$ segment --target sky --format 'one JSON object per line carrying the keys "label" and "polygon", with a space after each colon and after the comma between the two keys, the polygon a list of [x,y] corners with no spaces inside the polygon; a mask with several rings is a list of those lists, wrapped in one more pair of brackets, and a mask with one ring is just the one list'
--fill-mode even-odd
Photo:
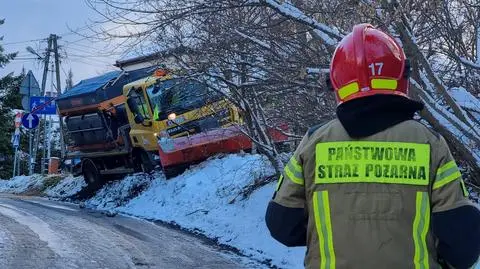
{"label": "sky", "polygon": [[[113,55],[107,44],[103,42],[95,42],[71,31],[72,29],[84,35],[92,35],[86,26],[92,25],[92,20],[98,20],[99,16],[96,12],[88,7],[84,0],[0,0],[0,19],[5,19],[5,23],[0,26],[0,36],[4,37],[0,43],[7,52],[19,52],[17,59],[8,64],[4,69],[0,69],[0,78],[12,72],[19,74],[23,68],[32,71],[39,82],[41,82],[43,70],[42,64],[30,53],[25,50],[28,45],[40,53],[44,52],[47,46],[46,38],[51,34],[62,36],[59,42],[61,59],[61,77],[62,89],[65,85],[65,79],[67,72],[71,69],[74,75],[73,79],[75,84],[82,80],[116,69],[113,65],[122,55]],[[51,85],[49,73],[47,87]]]}

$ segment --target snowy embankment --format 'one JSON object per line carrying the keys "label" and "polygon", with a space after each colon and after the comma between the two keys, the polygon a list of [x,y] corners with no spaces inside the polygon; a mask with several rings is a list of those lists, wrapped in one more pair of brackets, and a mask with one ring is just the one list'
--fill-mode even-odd
{"label": "snowy embankment", "polygon": [[[281,268],[303,268],[303,259],[306,248],[286,248],[271,238],[264,221],[265,210],[275,187],[275,183],[268,184],[255,190],[246,197],[245,191],[258,180],[273,175],[274,171],[266,159],[258,155],[229,155],[223,158],[212,159],[202,163],[174,179],[166,180],[162,174],[149,175],[141,174],[126,177],[122,180],[109,183],[100,190],[91,198],[81,203],[86,207],[176,224],[185,229],[202,234],[218,242],[238,249],[241,253],[254,259]],[[27,193],[31,186],[52,198],[66,198],[78,193],[84,185],[83,179],[68,177],[61,180],[55,185],[46,187],[42,178],[38,176],[31,177],[17,177],[8,181],[0,181],[0,192]]]}

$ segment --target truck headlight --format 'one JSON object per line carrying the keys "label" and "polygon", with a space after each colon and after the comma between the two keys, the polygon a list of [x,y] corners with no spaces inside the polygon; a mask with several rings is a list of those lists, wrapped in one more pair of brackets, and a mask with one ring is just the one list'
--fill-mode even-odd
{"label": "truck headlight", "polygon": [[172,113],[168,115],[168,119],[171,121],[174,121],[176,118],[177,117],[175,113]]}

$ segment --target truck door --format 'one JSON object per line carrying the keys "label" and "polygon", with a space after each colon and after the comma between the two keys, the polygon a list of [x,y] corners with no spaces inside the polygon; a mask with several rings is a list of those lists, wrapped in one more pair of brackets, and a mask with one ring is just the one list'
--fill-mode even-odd
{"label": "truck door", "polygon": [[145,92],[140,88],[133,89],[129,91],[127,98],[129,120],[131,127],[130,135],[132,142],[133,146],[145,149],[147,151],[156,151],[158,148],[157,143],[157,139],[154,133],[153,122],[153,114],[149,105],[145,97]]}

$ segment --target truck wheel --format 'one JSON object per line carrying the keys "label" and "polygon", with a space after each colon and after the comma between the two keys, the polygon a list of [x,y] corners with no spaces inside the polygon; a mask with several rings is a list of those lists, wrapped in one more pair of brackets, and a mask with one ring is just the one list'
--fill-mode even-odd
{"label": "truck wheel", "polygon": [[93,161],[89,159],[85,159],[82,165],[82,170],[86,184],[87,184],[89,189],[94,190],[95,190],[99,189],[102,185],[103,184],[101,176],[98,170],[98,169]]}
{"label": "truck wheel", "polygon": [[175,165],[177,166],[165,167],[163,169],[164,174],[166,178],[166,179],[170,179],[179,175],[183,173],[188,167],[188,165]]}
{"label": "truck wheel", "polygon": [[150,158],[148,155],[148,153],[144,151],[140,151],[137,153],[136,164],[136,171],[139,172],[149,173],[153,171],[155,168],[155,167]]}

